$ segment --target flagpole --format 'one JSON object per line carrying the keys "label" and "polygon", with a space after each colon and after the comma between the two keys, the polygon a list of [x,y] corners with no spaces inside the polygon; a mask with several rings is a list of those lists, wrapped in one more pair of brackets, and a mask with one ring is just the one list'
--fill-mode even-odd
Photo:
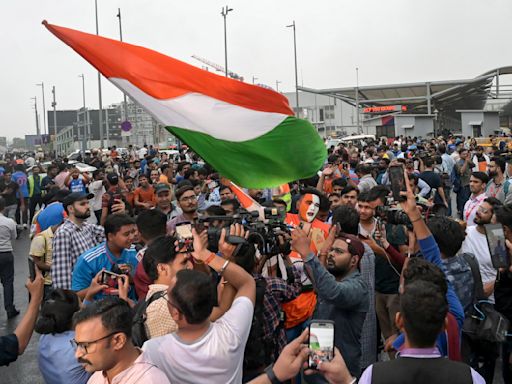
{"label": "flagpole", "polygon": [[[126,121],[128,120],[127,101],[127,96],[125,92],[123,90],[123,107],[124,119],[122,120]],[[122,31],[122,27],[121,12],[119,7],[117,16],[119,20],[119,33],[121,43],[123,40]],[[131,137],[127,136],[126,137],[128,143],[130,142],[129,138]]]}
{"label": "flagpole", "polygon": [[291,27],[293,28],[294,48],[295,70],[295,75],[296,95],[296,116],[299,117],[299,102],[298,81],[298,76],[297,57],[296,36],[296,26],[295,21],[290,25],[285,26],[287,27]]}
{"label": "flagpole", "polygon": [[227,26],[226,21],[228,13],[234,9],[230,8],[226,5],[225,9],[223,6],[221,13],[224,19],[224,35],[225,55],[225,76],[228,77],[228,70],[227,41]]}

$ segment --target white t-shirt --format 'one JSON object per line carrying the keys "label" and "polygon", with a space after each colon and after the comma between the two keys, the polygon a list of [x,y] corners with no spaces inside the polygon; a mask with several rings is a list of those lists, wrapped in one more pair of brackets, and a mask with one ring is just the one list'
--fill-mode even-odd
{"label": "white t-shirt", "polygon": [[101,210],[102,208],[102,197],[105,192],[105,189],[103,185],[103,181],[101,180],[95,180],[89,184],[89,191],[94,194],[94,196],[90,201],[91,207],[93,211]]}
{"label": "white t-shirt", "polygon": [[[483,284],[496,280],[497,272],[493,266],[486,236],[477,231],[477,226],[471,226],[466,229],[467,235],[462,245],[460,253],[468,252],[474,254],[479,264],[479,268]],[[488,299],[494,303],[494,295],[491,295]]]}
{"label": "white t-shirt", "polygon": [[143,147],[138,150],[138,155],[140,160],[144,159],[144,158],[148,151],[147,148]]}
{"label": "white t-shirt", "polygon": [[181,340],[177,334],[173,333],[146,341],[143,346],[143,350],[148,359],[164,372],[171,383],[188,383],[192,384],[203,383],[228,383],[238,384],[242,382],[243,357],[252,322],[254,306],[250,299],[242,296],[236,299],[229,310],[219,319],[211,325],[207,332],[198,340],[192,343],[187,343]]}

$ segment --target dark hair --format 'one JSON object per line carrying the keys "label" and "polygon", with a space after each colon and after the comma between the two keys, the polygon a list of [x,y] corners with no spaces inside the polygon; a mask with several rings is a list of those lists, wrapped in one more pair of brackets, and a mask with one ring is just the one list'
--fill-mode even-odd
{"label": "dark hair", "polygon": [[288,206],[287,202],[282,199],[276,198],[275,197],[272,201],[272,203],[276,204],[283,205],[286,207]]}
{"label": "dark hair", "polygon": [[166,227],[167,217],[164,213],[157,209],[153,209],[151,210],[142,210],[136,219],[136,223],[138,230],[145,239],[146,240],[151,240],[159,236],[165,235],[166,231]]}
{"label": "dark hair", "polygon": [[187,186],[193,187],[192,180],[184,179],[183,179],[176,185],[176,189],[179,189],[184,187]]}
{"label": "dark hair", "polygon": [[158,279],[158,274],[157,265],[161,263],[166,264],[174,261],[176,254],[175,246],[176,238],[174,237],[163,235],[154,239],[145,251],[142,261],[144,270],[152,282]]}
{"label": "dark hair", "polygon": [[334,197],[341,198],[341,197],[340,193],[338,193],[332,192],[334,193],[330,193],[328,196],[329,200],[331,198],[329,197]]}
{"label": "dark hair", "polygon": [[185,172],[184,177],[186,179],[190,179],[191,176],[195,176],[194,175],[197,171],[195,169],[191,168],[189,169]]}
{"label": "dark hair", "polygon": [[357,210],[353,207],[344,205],[336,208],[333,212],[332,221],[332,225],[340,224],[342,231],[349,234],[358,235],[359,229],[359,224],[360,216]]}
{"label": "dark hair", "polygon": [[431,157],[426,157],[422,159],[423,163],[425,167],[432,167],[434,163],[434,159]]}
{"label": "dark hair", "polygon": [[418,175],[417,175],[413,173],[411,174],[409,174],[408,177],[411,182],[411,180],[413,181],[415,185],[417,185],[419,181],[419,179]]}
{"label": "dark hair", "polygon": [[359,193],[358,197],[358,201],[363,202],[368,202],[368,203],[373,201],[376,200],[372,198],[371,200],[369,191],[367,191]]}
{"label": "dark hair", "polygon": [[218,205],[212,205],[207,208],[206,208],[205,212],[210,216],[222,216],[226,215],[226,213],[225,209]]}
{"label": "dark hair", "polygon": [[400,295],[400,312],[403,318],[405,330],[408,338],[414,347],[421,348],[429,347],[433,346],[438,336],[442,329],[448,309],[448,304],[445,296],[435,284],[427,281],[418,280],[409,284],[402,295]]}
{"label": "dark hair", "polygon": [[388,187],[384,185],[378,185],[374,187],[368,192],[369,203],[370,202],[379,199],[384,203],[386,202],[386,198],[389,194],[390,191]]}
{"label": "dark hair", "polygon": [[202,167],[197,169],[198,175],[208,176],[208,170],[207,172],[206,168]]}
{"label": "dark hair", "polygon": [[356,191],[359,196],[360,191],[359,190],[356,186],[352,185],[348,185],[341,191],[340,195],[342,196],[353,191]]}
{"label": "dark hair", "polygon": [[176,306],[178,310],[182,313],[189,324],[199,324],[207,320],[211,314],[214,304],[213,290],[211,278],[205,273],[193,270],[181,270],[176,275],[176,281],[175,285],[170,293],[171,299]]}
{"label": "dark hair", "polygon": [[487,203],[492,206],[493,212],[498,208],[502,206],[503,205],[501,201],[494,197],[487,197],[483,202]]}
{"label": "dark hair", "polygon": [[177,200],[179,201],[184,193],[188,191],[193,191],[194,189],[191,184],[187,184],[178,188],[175,193],[176,197]]}
{"label": "dark hair", "polygon": [[102,324],[108,332],[122,332],[129,338],[131,338],[132,330],[132,311],[128,303],[116,296],[108,296],[98,301],[95,301],[85,307],[73,315],[73,326],[74,328],[79,324],[83,322],[100,316]]}
{"label": "dark hair", "polygon": [[447,217],[441,216],[432,216],[428,222],[428,226],[432,234],[442,253],[447,257],[454,257],[460,249],[465,238],[465,231],[457,222]]}
{"label": "dark hair", "polygon": [[94,179],[101,173],[105,171],[102,169],[95,169],[97,170],[93,171],[92,175]]}
{"label": "dark hair", "polygon": [[493,156],[495,157],[491,158],[491,161],[494,161],[496,164],[501,170],[504,174],[506,167],[506,162],[504,158],[500,156]]}
{"label": "dark hair", "polygon": [[372,169],[368,164],[359,164],[356,168],[356,173],[359,173],[365,175],[370,174]]}
{"label": "dark hair", "polygon": [[6,206],[6,202],[4,198],[1,195],[0,198],[0,213],[4,210]]}
{"label": "dark hair", "polygon": [[78,297],[74,291],[55,288],[50,292],[48,300],[43,303],[40,315],[35,325],[35,331],[41,334],[58,334],[72,329],[73,314],[80,309],[80,303]]}
{"label": "dark hair", "polygon": [[410,259],[406,269],[402,272],[404,280],[404,288],[414,281],[420,280],[429,282],[437,286],[445,296],[447,291],[447,283],[445,275],[439,267],[421,258],[416,257]]}
{"label": "dark hair", "polygon": [[135,221],[129,216],[125,214],[113,214],[107,216],[104,226],[105,234],[105,238],[108,239],[108,234],[116,234],[122,227],[126,225],[135,224]]}
{"label": "dark hair", "polygon": [[332,186],[341,186],[342,188],[346,188],[347,186],[347,180],[343,178],[337,178],[333,180],[332,181]]}
{"label": "dark hair", "polygon": [[495,210],[495,214],[498,222],[504,226],[505,226],[512,230],[512,205],[504,205],[499,207]]}
{"label": "dark hair", "polygon": [[247,273],[252,274],[257,261],[256,256],[255,245],[251,243],[246,243],[241,246],[239,250],[235,253],[234,258],[235,263],[245,270]]}
{"label": "dark hair", "polygon": [[330,202],[326,195],[322,194],[318,197],[320,197],[319,207],[319,211],[324,212],[329,211],[331,203]]}
{"label": "dark hair", "polygon": [[485,184],[487,184],[489,180],[489,176],[484,172],[483,172],[477,171],[479,172],[474,172],[470,175],[480,180]]}
{"label": "dark hair", "polygon": [[230,186],[226,185],[220,185],[219,188],[219,195],[223,190],[228,189],[229,189],[230,192],[232,192],[232,190]]}
{"label": "dark hair", "polygon": [[226,199],[228,200],[221,201],[220,204],[222,206],[229,205],[233,205],[234,210],[238,210],[240,208],[240,204],[238,200],[236,199]]}
{"label": "dark hair", "polygon": [[179,164],[178,162],[177,171],[179,172],[183,170],[181,169],[183,169],[185,165],[190,165],[190,163],[186,162],[180,162]]}

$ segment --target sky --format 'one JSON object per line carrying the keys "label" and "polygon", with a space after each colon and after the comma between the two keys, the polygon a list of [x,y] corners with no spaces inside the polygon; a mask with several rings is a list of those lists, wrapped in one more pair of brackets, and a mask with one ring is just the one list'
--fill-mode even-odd
{"label": "sky", "polygon": [[[251,82],[254,75],[259,82],[274,87],[278,79],[280,91],[294,91],[295,81],[292,29],[285,27],[295,21],[296,25],[299,84],[313,88],[330,88],[356,85],[355,67],[359,67],[359,85],[372,85],[406,82],[471,78],[496,67],[512,64],[512,51],[506,48],[512,34],[512,2],[508,0],[349,0],[261,0],[255,1],[231,0],[227,3],[232,10],[227,18],[228,68]],[[95,13],[94,0],[0,0],[0,12],[2,19],[0,26],[0,111],[1,121],[0,136],[19,137],[36,132],[33,96],[37,97],[38,109],[42,111],[42,88],[35,85],[44,81],[46,108],[51,109],[51,88],[55,85],[57,109],[76,109],[82,107],[82,81],[78,74],[85,74],[86,107],[98,109],[98,89],[97,72],[78,55],[44,28],[42,21],[95,34]],[[172,1],[168,0],[98,0],[99,34],[111,38],[119,38],[117,11],[121,7],[124,41],[149,48],[200,67],[201,63],[190,57],[197,55],[224,66],[224,40],[223,19],[220,13],[227,1],[207,0]],[[122,92],[102,78],[103,106],[122,101]]]}

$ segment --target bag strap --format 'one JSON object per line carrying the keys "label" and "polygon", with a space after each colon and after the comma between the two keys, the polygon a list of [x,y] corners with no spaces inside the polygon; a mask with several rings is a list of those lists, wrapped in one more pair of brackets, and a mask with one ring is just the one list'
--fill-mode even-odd
{"label": "bag strap", "polygon": [[463,257],[469,265],[473,276],[474,289],[473,292],[473,304],[477,303],[481,300],[485,300],[487,299],[484,294],[482,281],[478,263],[475,257],[472,253],[463,253]]}
{"label": "bag strap", "polygon": [[164,297],[167,292],[164,290],[160,291],[158,291],[151,295],[149,299],[146,302],[146,308],[152,303],[157,300],[163,297]]}

